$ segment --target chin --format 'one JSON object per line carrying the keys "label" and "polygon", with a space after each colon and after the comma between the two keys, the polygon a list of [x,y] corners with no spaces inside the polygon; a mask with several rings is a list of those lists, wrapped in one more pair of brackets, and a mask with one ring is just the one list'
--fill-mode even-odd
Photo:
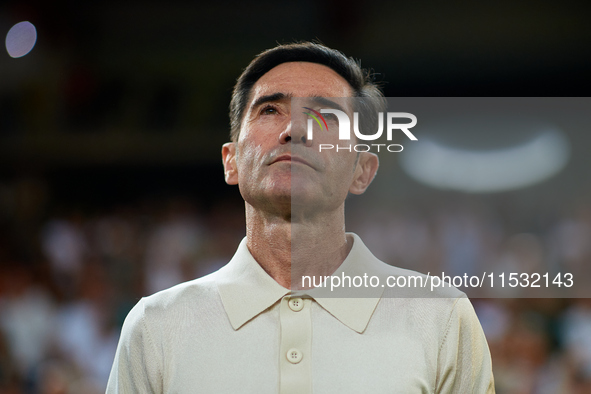
{"label": "chin", "polygon": [[292,205],[300,205],[313,204],[317,199],[318,201],[317,190],[315,194],[315,192],[311,183],[309,179],[292,179],[290,190]]}

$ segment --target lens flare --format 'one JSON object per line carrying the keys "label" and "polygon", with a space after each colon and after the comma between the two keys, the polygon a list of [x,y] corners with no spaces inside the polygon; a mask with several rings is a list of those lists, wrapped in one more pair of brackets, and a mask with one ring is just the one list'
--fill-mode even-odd
{"label": "lens flare", "polygon": [[487,193],[520,189],[544,181],[561,171],[567,164],[570,154],[570,146],[567,138],[559,129],[549,128],[539,131],[536,135],[520,144],[509,147],[484,151],[465,149],[448,146],[426,136],[416,144],[409,147],[407,155],[401,158],[401,165],[405,172],[417,181],[436,188],[456,190],[473,193]]}
{"label": "lens flare", "polygon": [[37,34],[35,26],[31,23],[27,21],[23,21],[16,24],[8,31],[5,42],[7,53],[13,58],[18,58],[26,55],[34,48],[37,38]]}

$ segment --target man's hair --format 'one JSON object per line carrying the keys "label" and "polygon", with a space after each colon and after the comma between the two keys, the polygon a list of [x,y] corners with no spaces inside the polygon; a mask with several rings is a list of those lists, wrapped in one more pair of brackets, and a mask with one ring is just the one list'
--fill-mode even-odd
{"label": "man's hair", "polygon": [[[250,99],[250,94],[253,86],[262,76],[275,67],[283,63],[292,62],[309,62],[324,65],[330,68],[345,79],[351,87],[353,92],[353,97],[360,97],[369,98],[360,110],[364,112],[368,111],[369,117],[377,119],[377,113],[384,105],[383,93],[374,81],[373,73],[361,68],[358,62],[339,51],[314,42],[300,42],[302,43],[283,44],[263,52],[256,56],[239,77],[233,91],[230,107],[231,140],[235,142],[238,138],[245,109]],[[368,127],[372,126],[374,122],[370,121]]]}

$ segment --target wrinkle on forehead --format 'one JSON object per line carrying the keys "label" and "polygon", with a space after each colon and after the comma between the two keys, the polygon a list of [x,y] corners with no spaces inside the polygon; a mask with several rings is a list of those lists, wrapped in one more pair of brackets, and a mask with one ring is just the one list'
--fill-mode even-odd
{"label": "wrinkle on forehead", "polygon": [[348,82],[335,71],[328,67],[320,64],[307,62],[289,62],[283,63],[275,67],[262,76],[255,84],[253,88],[253,98],[266,94],[279,92],[296,97],[308,97],[312,96],[323,97],[353,97],[352,89]]}

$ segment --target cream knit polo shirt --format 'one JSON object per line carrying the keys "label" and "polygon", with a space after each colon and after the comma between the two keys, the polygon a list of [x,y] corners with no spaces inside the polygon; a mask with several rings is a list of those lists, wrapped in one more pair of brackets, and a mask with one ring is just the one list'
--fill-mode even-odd
{"label": "cream knit polo shirt", "polygon": [[[295,393],[438,393],[469,394],[494,393],[490,353],[483,332],[470,302],[463,293],[455,289],[417,289],[407,292],[385,286],[358,289],[324,288],[294,292],[281,286],[262,269],[249,252],[244,238],[231,262],[215,273],[171,288],[140,300],[126,318],[108,384],[107,393]],[[366,274],[379,276],[383,285],[386,276],[408,276],[421,274],[387,265],[373,256],[356,234],[348,233],[354,242],[348,257],[334,275],[362,276]]]}

